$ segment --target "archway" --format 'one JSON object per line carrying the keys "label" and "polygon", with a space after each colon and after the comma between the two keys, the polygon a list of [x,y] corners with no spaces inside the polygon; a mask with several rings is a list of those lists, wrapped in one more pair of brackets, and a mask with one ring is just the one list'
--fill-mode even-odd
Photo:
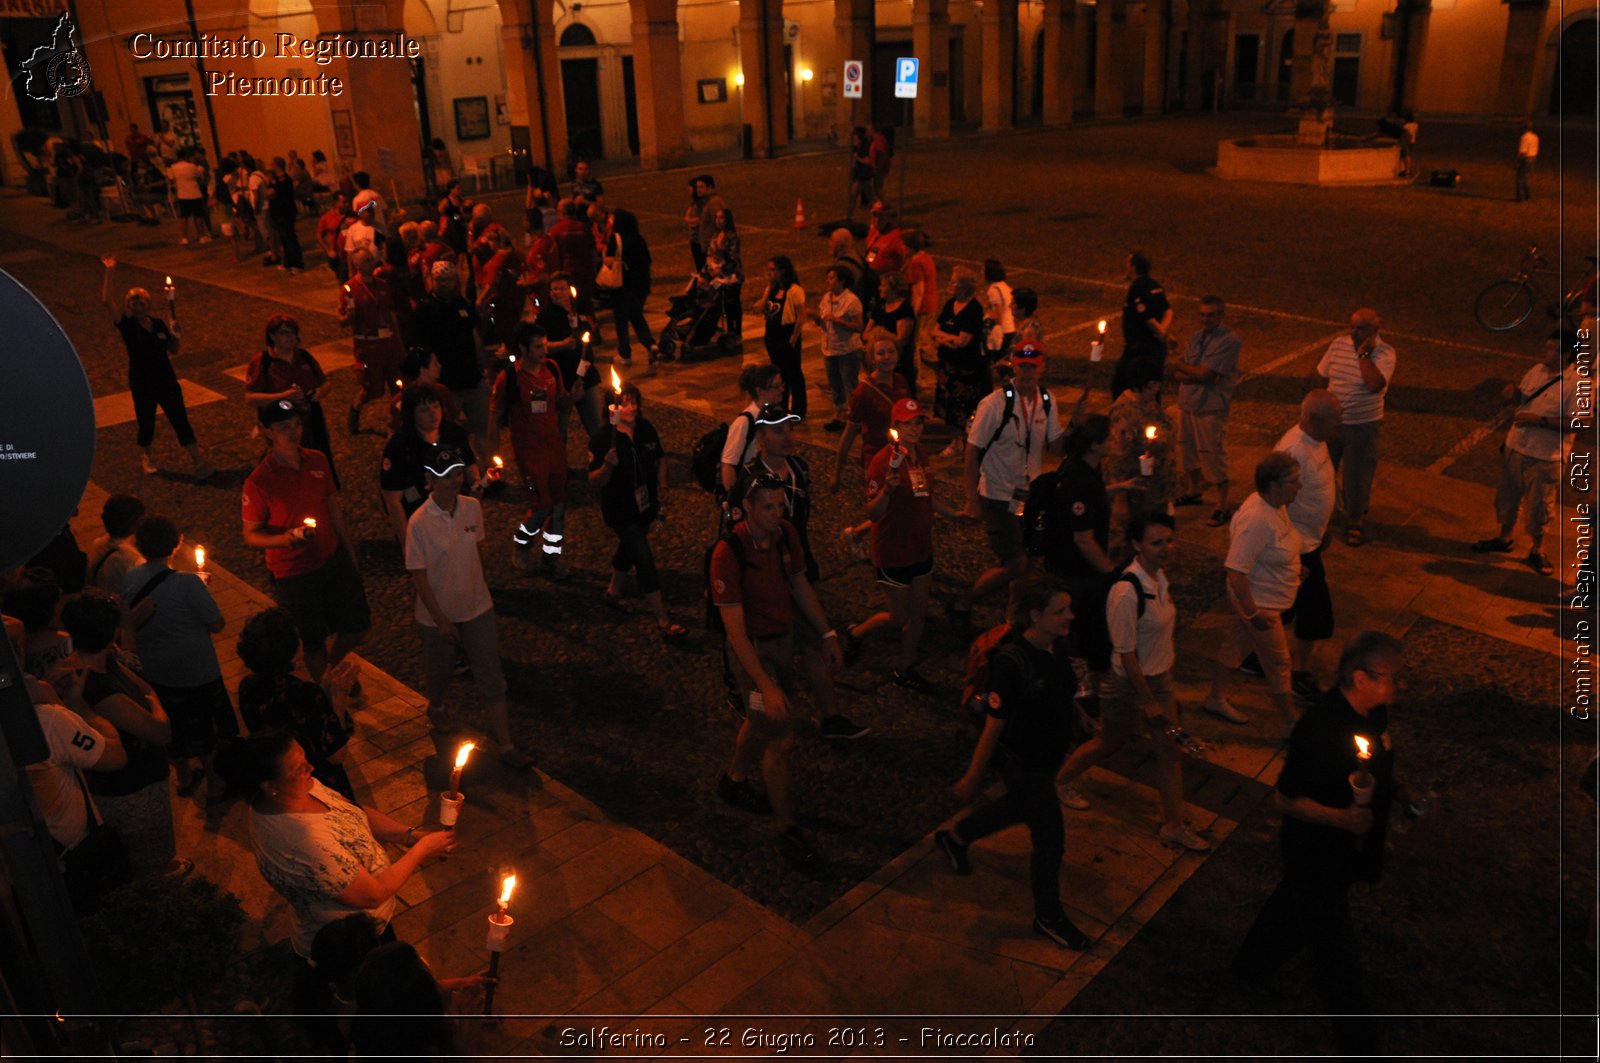
{"label": "archway", "polygon": [[[595,159],[603,157],[604,152],[599,81],[599,59],[590,57],[562,57],[560,63],[569,157]],[[599,44],[592,30],[582,23],[572,23],[563,30],[558,41],[559,49],[594,48]]]}
{"label": "archway", "polygon": [[1597,43],[1600,39],[1600,22],[1593,18],[1585,18],[1574,22],[1561,33],[1559,45],[1559,58],[1549,105],[1549,114],[1569,117],[1591,116],[1595,114],[1597,86]]}

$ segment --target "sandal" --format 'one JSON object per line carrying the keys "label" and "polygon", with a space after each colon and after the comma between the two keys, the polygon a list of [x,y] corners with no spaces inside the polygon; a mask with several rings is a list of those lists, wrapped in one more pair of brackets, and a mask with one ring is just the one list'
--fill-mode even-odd
{"label": "sandal", "polygon": [[635,611],[631,603],[620,596],[608,593],[604,594],[604,603],[607,608],[624,615],[632,615]]}
{"label": "sandal", "polygon": [[1230,515],[1227,511],[1215,508],[1205,523],[1209,527],[1221,527],[1228,524],[1230,520]]}
{"label": "sandal", "polygon": [[1481,552],[1510,553],[1513,549],[1513,543],[1505,539],[1496,537],[1477,541],[1471,547],[1472,552]]}
{"label": "sandal", "polygon": [[1553,574],[1554,569],[1552,564],[1542,552],[1535,550],[1529,553],[1525,560],[1526,564],[1535,571],[1542,575],[1549,575]]}
{"label": "sandal", "polygon": [[1175,506],[1190,506],[1202,504],[1203,496],[1201,493],[1190,493],[1178,496],[1174,501]]}
{"label": "sandal", "polygon": [[195,869],[195,864],[190,858],[174,858],[165,870],[161,873],[163,877],[179,879],[189,876]]}
{"label": "sandal", "polygon": [[1353,547],[1358,547],[1364,544],[1365,539],[1363,526],[1358,525],[1347,528],[1344,539],[1346,544]]}
{"label": "sandal", "polygon": [[658,630],[664,642],[674,642],[688,635],[688,629],[678,623],[670,622],[658,625]]}

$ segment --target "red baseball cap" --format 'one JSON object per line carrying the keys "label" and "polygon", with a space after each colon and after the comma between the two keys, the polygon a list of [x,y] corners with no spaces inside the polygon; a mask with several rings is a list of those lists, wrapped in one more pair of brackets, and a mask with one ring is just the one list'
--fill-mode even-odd
{"label": "red baseball cap", "polygon": [[926,417],[926,412],[916,400],[911,398],[902,398],[894,404],[891,415],[892,421],[909,421]]}
{"label": "red baseball cap", "polygon": [[1020,361],[1032,363],[1042,364],[1046,357],[1045,352],[1030,343],[1014,350],[1011,354],[1011,361],[1015,363]]}

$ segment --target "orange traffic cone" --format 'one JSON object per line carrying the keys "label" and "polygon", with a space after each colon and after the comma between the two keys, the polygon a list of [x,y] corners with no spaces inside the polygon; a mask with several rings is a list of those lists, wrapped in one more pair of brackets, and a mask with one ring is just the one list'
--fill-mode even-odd
{"label": "orange traffic cone", "polygon": [[797,230],[805,229],[806,224],[803,203],[801,199],[797,198],[793,228]]}

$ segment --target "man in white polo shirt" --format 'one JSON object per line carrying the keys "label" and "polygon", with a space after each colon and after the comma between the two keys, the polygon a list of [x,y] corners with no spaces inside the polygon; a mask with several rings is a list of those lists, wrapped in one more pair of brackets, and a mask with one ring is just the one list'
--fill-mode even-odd
{"label": "man in white polo shirt", "polygon": [[1022,513],[1031,480],[1040,474],[1044,454],[1062,455],[1065,440],[1049,392],[1040,386],[1045,358],[1043,351],[1026,344],[1012,353],[1013,383],[992,392],[980,400],[968,433],[965,466],[967,505],[963,515],[974,520],[982,519],[990,548],[998,564],[986,570],[950,605],[949,616],[963,638],[972,637],[971,614],[975,601],[1026,574],[1028,558],[1025,546]]}
{"label": "man in white polo shirt", "polygon": [[1384,398],[1396,365],[1396,351],[1379,337],[1381,321],[1375,309],[1361,308],[1352,315],[1350,332],[1333,340],[1316,368],[1323,387],[1331,391],[1341,404],[1343,421],[1340,433],[1327,441],[1333,465],[1342,475],[1341,499],[1345,512],[1347,545],[1360,546],[1365,542],[1364,521],[1369,507],[1372,484],[1378,460],[1379,430],[1384,413]]}
{"label": "man in white polo shirt", "polygon": [[406,528],[405,563],[417,591],[415,615],[422,637],[429,714],[437,721],[448,717],[442,701],[449,685],[458,647],[463,650],[486,706],[500,761],[516,770],[529,770],[533,759],[515,747],[510,734],[506,706],[506,685],[500,658],[496,620],[482,568],[479,545],[484,539],[483,516],[479,500],[461,493],[465,468],[464,458],[451,448],[440,448],[429,458],[424,467],[431,498],[413,513]]}
{"label": "man in white polo shirt", "polygon": [[1504,392],[1505,403],[1512,413],[1511,426],[1502,447],[1502,470],[1494,504],[1501,529],[1497,537],[1478,541],[1472,548],[1477,552],[1509,553],[1513,548],[1513,535],[1519,511],[1526,505],[1526,527],[1533,544],[1525,562],[1538,573],[1551,575],[1554,567],[1542,550],[1543,533],[1550,520],[1550,499],[1557,477],[1566,434],[1574,430],[1574,423],[1578,418],[1576,376],[1573,363],[1577,350],[1577,336],[1554,331],[1545,341],[1544,358],[1527,371],[1517,386],[1507,385]]}
{"label": "man in white polo shirt", "polygon": [[1323,562],[1323,552],[1328,544],[1332,513],[1335,505],[1335,473],[1326,442],[1338,429],[1341,419],[1340,401],[1328,390],[1314,388],[1302,400],[1300,421],[1282,436],[1273,449],[1291,455],[1299,464],[1301,489],[1286,510],[1300,541],[1301,582],[1293,604],[1284,617],[1286,623],[1292,618],[1294,627],[1291,648],[1291,684],[1294,694],[1312,701],[1323,692],[1316,684],[1311,666],[1314,643],[1331,638],[1334,632],[1333,605]]}

